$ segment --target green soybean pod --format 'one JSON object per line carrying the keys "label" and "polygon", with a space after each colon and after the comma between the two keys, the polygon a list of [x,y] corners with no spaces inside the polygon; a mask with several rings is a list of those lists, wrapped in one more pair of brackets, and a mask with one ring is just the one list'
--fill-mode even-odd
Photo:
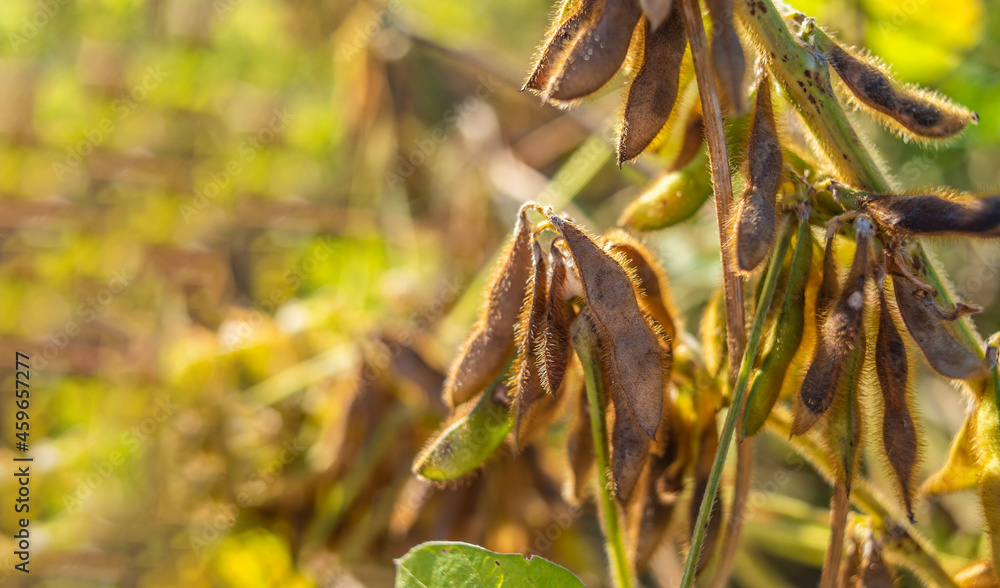
{"label": "green soybean pod", "polygon": [[853,475],[858,466],[860,454],[859,450],[862,436],[862,421],[860,397],[863,386],[863,372],[867,351],[864,324],[858,332],[859,343],[849,352],[837,385],[837,393],[826,416],[825,439],[832,453],[836,456],[835,463],[838,482],[843,483],[850,494]]}
{"label": "green soybean pod", "polygon": [[742,437],[754,436],[764,424],[779,396],[786,373],[802,342],[805,322],[805,296],[813,255],[813,241],[808,220],[800,216],[795,248],[793,253],[785,295],[772,331],[768,348],[751,383],[743,417]]}
{"label": "green soybean pod", "polygon": [[491,457],[507,436],[513,425],[506,388],[502,383],[496,382],[483,393],[470,412],[451,423],[422,450],[415,460],[412,472],[429,480],[441,482],[461,479],[475,471]]}
{"label": "green soybean pod", "polygon": [[686,166],[679,170],[665,173],[628,206],[620,218],[617,224],[639,231],[650,231],[665,228],[681,222],[691,217],[697,212],[712,193],[711,178],[708,167],[708,156],[703,148]]}

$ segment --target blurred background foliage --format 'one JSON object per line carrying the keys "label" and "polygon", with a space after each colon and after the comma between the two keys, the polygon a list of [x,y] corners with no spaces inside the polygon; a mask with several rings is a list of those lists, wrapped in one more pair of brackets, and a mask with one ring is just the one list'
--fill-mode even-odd
{"label": "blurred background foliage", "polygon": [[[455,0],[3,0],[0,13],[0,345],[6,358],[4,390],[13,390],[15,350],[31,354],[32,574],[13,573],[13,517],[0,518],[0,579],[12,586],[383,586],[393,581],[392,559],[426,539],[465,539],[495,550],[539,553],[573,570],[591,587],[606,577],[598,527],[591,505],[577,511],[562,500],[564,422],[517,460],[505,455],[469,484],[435,491],[410,477],[412,456],[446,415],[438,396],[441,371],[475,315],[485,272],[524,199],[562,205],[596,231],[606,228],[663,164],[654,154],[620,171],[612,164],[609,119],[619,107],[616,88],[572,112],[558,111],[517,90],[552,12],[548,0],[465,2]],[[795,0],[795,5],[850,43],[867,46],[906,80],[929,85],[978,111],[981,123],[945,149],[924,151],[858,119],[903,189],[942,185],[973,191],[995,191],[1000,172],[1000,6],[981,0]],[[762,500],[748,523],[736,581],[794,584],[814,578],[826,541],[826,484],[804,467],[778,489],[759,487]],[[682,226],[648,237],[672,277],[673,292],[691,330],[720,276],[711,206]],[[975,319],[984,333],[1000,330],[1000,249],[989,242],[937,246],[961,295],[989,310]],[[941,550],[957,561],[978,554],[979,515],[968,496],[922,503],[917,519]],[[938,468],[965,409],[964,400],[943,381],[924,375],[919,396],[927,430],[926,473]],[[787,469],[787,448],[771,438],[758,449],[758,480]],[[12,400],[1,403],[4,464],[14,454]],[[0,509],[13,502],[15,479],[0,475]],[[868,474],[891,493],[885,473],[873,467]]]}

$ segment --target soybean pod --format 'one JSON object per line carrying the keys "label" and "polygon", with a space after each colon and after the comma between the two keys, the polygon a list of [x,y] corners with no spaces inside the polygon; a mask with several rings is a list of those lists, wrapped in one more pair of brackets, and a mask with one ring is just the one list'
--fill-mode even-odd
{"label": "soybean pod", "polygon": [[777,400],[788,369],[802,341],[805,322],[805,295],[813,254],[813,241],[807,217],[800,215],[795,247],[792,257],[784,298],[772,330],[768,348],[764,353],[761,363],[751,382],[743,417],[742,437],[754,436],[763,425]]}

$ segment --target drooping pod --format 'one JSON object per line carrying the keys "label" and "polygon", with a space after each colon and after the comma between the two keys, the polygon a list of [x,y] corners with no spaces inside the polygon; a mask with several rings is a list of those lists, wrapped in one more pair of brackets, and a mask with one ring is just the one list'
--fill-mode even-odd
{"label": "drooping pod", "polygon": [[826,411],[832,401],[852,350],[864,345],[862,324],[865,298],[864,288],[869,268],[869,254],[872,226],[867,217],[860,216],[855,220],[856,246],[853,261],[847,278],[822,327],[814,354],[799,391],[792,429],[792,435],[802,434],[809,430]]}
{"label": "drooping pod", "polygon": [[[614,486],[614,493],[619,502],[624,505],[630,501],[647,461],[651,441],[631,417],[623,390],[617,389],[618,383],[605,375],[605,386],[611,397],[611,404],[608,408],[607,420],[611,428],[610,449],[612,479]],[[609,366],[605,365],[603,370],[605,374],[609,372]]]}
{"label": "drooping pod", "polygon": [[970,122],[977,124],[978,118],[975,113],[952,103],[930,92],[903,85],[893,80],[879,63],[870,57],[855,55],[827,38],[824,42],[829,61],[846,87],[861,106],[873,111],[884,125],[905,137],[921,139],[945,139],[956,135]]}
{"label": "drooping pod", "polygon": [[915,195],[872,195],[859,198],[859,206],[878,223],[889,231],[899,235],[933,236],[955,235],[988,238],[1000,237],[1000,193],[980,198],[966,195],[945,195],[919,194]]}
{"label": "drooping pod", "polygon": [[784,297],[772,329],[762,361],[751,382],[744,411],[741,437],[753,436],[760,430],[778,398],[787,372],[801,344],[805,326],[805,296],[813,255],[813,240],[807,215],[805,219],[800,215],[795,247],[792,257]]}
{"label": "drooping pod", "polygon": [[501,374],[515,352],[515,329],[521,309],[531,268],[531,226],[526,217],[526,211],[535,206],[529,203],[521,208],[515,228],[513,238],[502,255],[487,289],[487,296],[478,321],[450,367],[444,387],[443,396],[449,405],[456,406],[470,399],[482,390]]}
{"label": "drooping pod", "polygon": [[582,0],[574,12],[567,18],[553,29],[539,54],[538,60],[521,90],[543,91],[550,83],[554,75],[559,71],[567,52],[582,32],[593,23],[601,8],[601,0]]}
{"label": "drooping pod", "polygon": [[763,73],[758,82],[756,101],[747,149],[747,162],[746,169],[747,185],[736,214],[735,241],[737,263],[741,271],[748,272],[754,270],[765,258],[773,243],[777,227],[776,200],[783,178],[783,158],[774,119],[769,77]]}
{"label": "drooping pod", "polygon": [[670,297],[666,275],[653,253],[635,238],[621,230],[612,229],[605,236],[606,250],[613,254],[619,255],[636,277],[637,293],[644,309],[656,321],[670,340],[675,341],[677,330],[673,318],[678,315]]}
{"label": "drooping pod", "polygon": [[[532,418],[534,405],[546,396],[540,375],[548,301],[548,281],[546,261],[539,243],[535,241],[532,245],[532,270],[527,289],[528,295],[525,299],[516,334],[518,342],[514,373],[511,384],[514,394],[514,414],[515,418],[514,433],[515,443],[519,448],[523,443],[522,426]],[[552,394],[548,396],[549,401],[553,400]]]}
{"label": "drooping pod", "polygon": [[614,258],[603,251],[601,246],[573,223],[554,214],[549,214],[550,221],[564,239],[578,271],[585,300],[600,338],[607,347],[609,377],[623,394],[629,413],[641,430],[654,439],[662,416],[664,386],[669,380],[672,358],[671,349],[661,346],[661,337],[642,311],[635,295],[632,278],[624,267]]}
{"label": "drooping pod", "polygon": [[642,64],[629,89],[618,144],[618,165],[636,158],[653,141],[667,121],[678,95],[681,66],[687,42],[680,6],[676,5],[662,26],[655,29],[649,20],[645,20],[645,39]]}
{"label": "drooping pod", "polygon": [[857,345],[848,352],[841,370],[835,396],[825,416],[824,436],[832,454],[836,457],[835,466],[837,480],[844,485],[849,495],[854,474],[858,466],[860,455],[859,451],[863,432],[863,423],[861,407],[862,380],[867,348],[865,340],[865,329],[863,323],[859,329]]}
{"label": "drooping pod", "polygon": [[563,254],[554,240],[550,248],[550,266],[548,296],[540,373],[541,384],[548,394],[555,394],[562,382],[570,357],[570,325],[574,312],[567,300],[567,269]]}
{"label": "drooping pod", "polygon": [[883,289],[879,289],[879,324],[875,350],[875,364],[883,402],[882,441],[886,456],[894,471],[901,490],[901,494],[908,518],[914,521],[912,503],[914,482],[913,477],[919,449],[917,434],[909,408],[910,384],[908,369],[908,351],[892,317],[890,308]]}
{"label": "drooping pod", "polygon": [[711,55],[716,77],[724,99],[737,115],[742,115],[745,109],[744,84],[746,69],[745,59],[740,41],[733,24],[733,0],[707,0],[707,6],[712,19],[712,36]]}
{"label": "drooping pod", "polygon": [[817,294],[815,305],[816,312],[815,314],[817,330],[820,329],[831,307],[840,291],[840,278],[836,260],[836,255],[834,250],[835,232],[828,231],[823,256],[822,279]]}
{"label": "drooping pod", "polygon": [[442,482],[460,479],[474,472],[488,460],[504,441],[513,426],[506,387],[500,382],[484,391],[471,411],[450,423],[419,453],[414,462],[413,473],[430,480]]}
{"label": "drooping pod", "polygon": [[570,496],[570,500],[578,504],[586,498],[588,485],[596,463],[596,458],[590,416],[590,408],[585,390],[581,389],[578,396],[576,413],[567,438],[567,452],[570,466],[571,478],[567,486],[567,492]]}
{"label": "drooping pod", "polygon": [[668,171],[676,171],[685,168],[702,150],[704,143],[705,133],[703,117],[700,111],[694,111],[686,123],[680,148],[675,158],[668,169]]}
{"label": "drooping pod", "polygon": [[712,194],[712,186],[707,153],[703,148],[689,163],[679,170],[664,173],[627,206],[618,221],[619,225],[638,231],[652,231],[672,226],[690,218],[699,210]]}
{"label": "drooping pod", "polygon": [[984,376],[988,372],[985,363],[970,350],[958,342],[923,299],[926,294],[922,287],[901,276],[891,275],[898,309],[908,332],[921,350],[927,362],[935,371],[948,378],[969,380]]}
{"label": "drooping pod", "polygon": [[626,57],[634,31],[642,13],[638,0],[603,0],[595,20],[574,37],[557,72],[550,77],[543,91],[543,98],[564,101],[569,101],[584,97],[597,91],[609,81],[620,68]]}

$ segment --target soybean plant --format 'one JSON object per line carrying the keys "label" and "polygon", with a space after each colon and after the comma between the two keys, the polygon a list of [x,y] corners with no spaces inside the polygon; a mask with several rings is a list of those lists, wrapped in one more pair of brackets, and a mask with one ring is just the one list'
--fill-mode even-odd
{"label": "soybean plant", "polygon": [[[978,122],[976,113],[930,91],[900,83],[876,57],[841,44],[803,13],[784,13],[770,0],[706,0],[707,17],[696,0],[563,0],[523,87],[545,101],[567,109],[627,77],[617,143],[619,166],[650,150],[672,163],[621,215],[619,226],[597,235],[560,211],[529,202],[518,213],[509,245],[495,268],[478,321],[454,359],[442,394],[455,413],[415,462],[414,472],[435,481],[461,480],[483,466],[505,441],[516,452],[540,437],[565,404],[571,417],[567,445],[570,501],[598,498],[614,584],[629,587],[668,533],[687,550],[682,587],[711,570],[713,587],[726,584],[738,544],[754,437],[768,429],[786,440],[832,484],[830,533],[821,586],[889,586],[903,566],[931,585],[996,585],[1000,559],[1000,442],[996,335],[984,344],[965,317],[982,309],[954,299],[942,270],[922,249],[927,238],[1000,238],[1000,195],[962,194],[946,187],[911,191],[893,184],[844,111],[849,104],[905,139],[937,147]],[[697,212],[712,192],[716,200],[725,288],[706,312],[699,337],[687,332],[672,302],[667,276],[639,233],[674,226]],[[962,570],[947,568],[914,526],[918,503],[929,495],[959,490],[978,485],[993,558]],[[920,356],[935,373],[958,384],[972,406],[944,467],[919,488],[916,475],[925,441],[914,405],[916,361]],[[884,500],[862,475],[863,445],[870,440],[894,476],[899,500]],[[719,489],[726,455],[738,426],[737,474],[732,499],[724,509]],[[729,158],[739,157],[743,191],[730,209]],[[687,512],[687,525],[669,523]],[[721,432],[716,416],[727,411]]]}

